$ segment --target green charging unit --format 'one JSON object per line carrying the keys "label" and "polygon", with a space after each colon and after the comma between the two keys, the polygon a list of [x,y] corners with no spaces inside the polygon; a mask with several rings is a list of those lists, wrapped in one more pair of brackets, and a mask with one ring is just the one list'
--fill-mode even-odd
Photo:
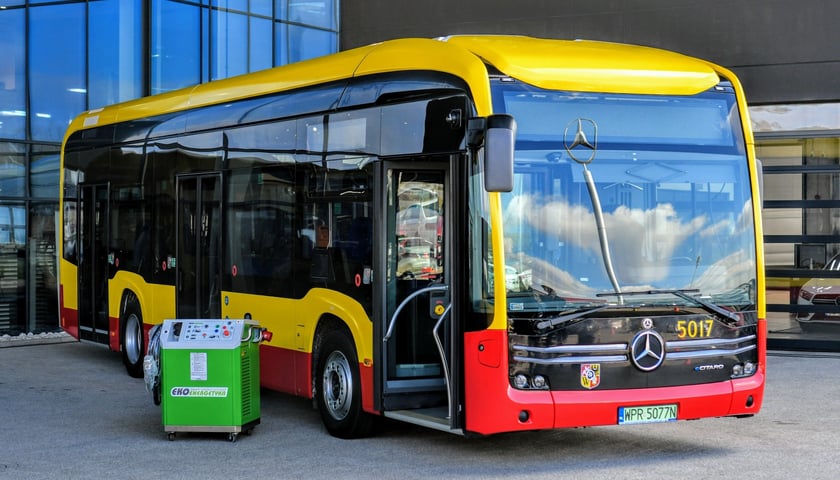
{"label": "green charging unit", "polygon": [[264,330],[254,320],[189,319],[164,320],[160,334],[160,374],[162,421],[169,439],[173,441],[177,432],[226,432],[230,441],[235,441],[239,433],[249,433],[260,422],[259,347]]}

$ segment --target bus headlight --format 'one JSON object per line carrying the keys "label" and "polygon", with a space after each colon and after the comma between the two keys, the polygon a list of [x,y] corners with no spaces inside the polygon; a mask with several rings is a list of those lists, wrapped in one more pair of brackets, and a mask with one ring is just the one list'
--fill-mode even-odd
{"label": "bus headlight", "polygon": [[742,364],[735,364],[732,368],[732,372],[731,377],[734,378],[746,377],[751,376],[755,374],[757,370],[757,364],[753,362],[746,362]]}
{"label": "bus headlight", "polygon": [[525,390],[548,390],[548,383],[546,378],[542,375],[537,375],[530,377],[525,374],[518,374],[513,377],[513,384],[515,388]]}

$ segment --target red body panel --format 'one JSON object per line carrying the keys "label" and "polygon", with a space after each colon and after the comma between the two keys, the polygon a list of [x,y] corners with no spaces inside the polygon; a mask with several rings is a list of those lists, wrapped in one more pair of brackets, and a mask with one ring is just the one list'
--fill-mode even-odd
{"label": "red body panel", "polygon": [[260,377],[262,386],[274,390],[308,398],[312,398],[311,378],[311,353],[298,351],[266,345],[262,345],[260,349]]}
{"label": "red body panel", "polygon": [[[109,317],[109,348],[113,351],[121,352],[120,327],[120,323],[119,318],[113,317]],[[148,332],[151,326],[144,325],[143,324],[144,332],[144,338],[143,355],[147,351],[148,343]]]}
{"label": "red body panel", "polygon": [[363,410],[369,413],[380,413],[374,409],[373,366],[366,366],[361,362],[359,366],[361,381],[360,389],[361,387],[362,406]]}
{"label": "red body panel", "polygon": [[[307,398],[312,398],[312,359],[310,353],[265,345],[260,347],[260,373],[261,385],[266,388]],[[375,414],[373,396],[373,368],[360,362],[359,367],[361,382],[361,389],[362,407],[367,412]]]}
{"label": "red body panel", "polygon": [[[266,388],[306,398],[312,398],[312,354],[263,344],[260,348],[260,384]],[[362,400],[362,407],[366,412],[375,413],[373,406],[373,367],[359,362],[359,373],[361,378]]]}
{"label": "red body panel", "polygon": [[59,284],[60,304],[60,325],[63,330],[77,340],[79,339],[78,318],[78,314],[77,310],[65,307],[65,301],[64,286]]}

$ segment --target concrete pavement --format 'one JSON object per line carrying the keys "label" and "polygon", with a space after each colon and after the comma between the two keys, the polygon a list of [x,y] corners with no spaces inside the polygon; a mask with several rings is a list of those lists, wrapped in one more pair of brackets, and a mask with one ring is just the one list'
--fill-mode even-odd
{"label": "concrete pavement", "polygon": [[72,479],[109,478],[132,479],[327,478],[428,479],[454,478],[487,479],[624,479],[693,478],[840,479],[840,356],[774,353],[769,359],[769,378],[764,408],[758,416],[747,419],[714,419],[666,424],[517,433],[477,438],[466,438],[384,420],[373,438],[347,441],[328,436],[309,401],[274,392],[262,391],[262,421],[251,436],[242,436],[232,444],[224,434],[179,434],[175,442],[168,441],[162,427],[160,407],[155,406],[141,379],[128,378],[117,354],[95,344],[63,343],[0,348],[0,479]]}

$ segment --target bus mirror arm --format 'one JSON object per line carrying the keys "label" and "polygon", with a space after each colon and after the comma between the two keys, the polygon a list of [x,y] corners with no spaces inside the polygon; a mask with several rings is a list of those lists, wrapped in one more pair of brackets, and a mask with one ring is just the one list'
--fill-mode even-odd
{"label": "bus mirror arm", "polygon": [[484,142],[486,126],[486,118],[482,117],[474,117],[468,119],[467,130],[467,144],[470,149],[476,150],[480,148]]}
{"label": "bus mirror arm", "polygon": [[512,115],[504,114],[496,114],[483,118],[472,118],[468,120],[467,137],[468,146],[472,149],[476,150],[484,144],[484,177],[485,189],[489,192],[510,192],[513,188],[513,175],[514,149],[516,130],[516,123]]}

